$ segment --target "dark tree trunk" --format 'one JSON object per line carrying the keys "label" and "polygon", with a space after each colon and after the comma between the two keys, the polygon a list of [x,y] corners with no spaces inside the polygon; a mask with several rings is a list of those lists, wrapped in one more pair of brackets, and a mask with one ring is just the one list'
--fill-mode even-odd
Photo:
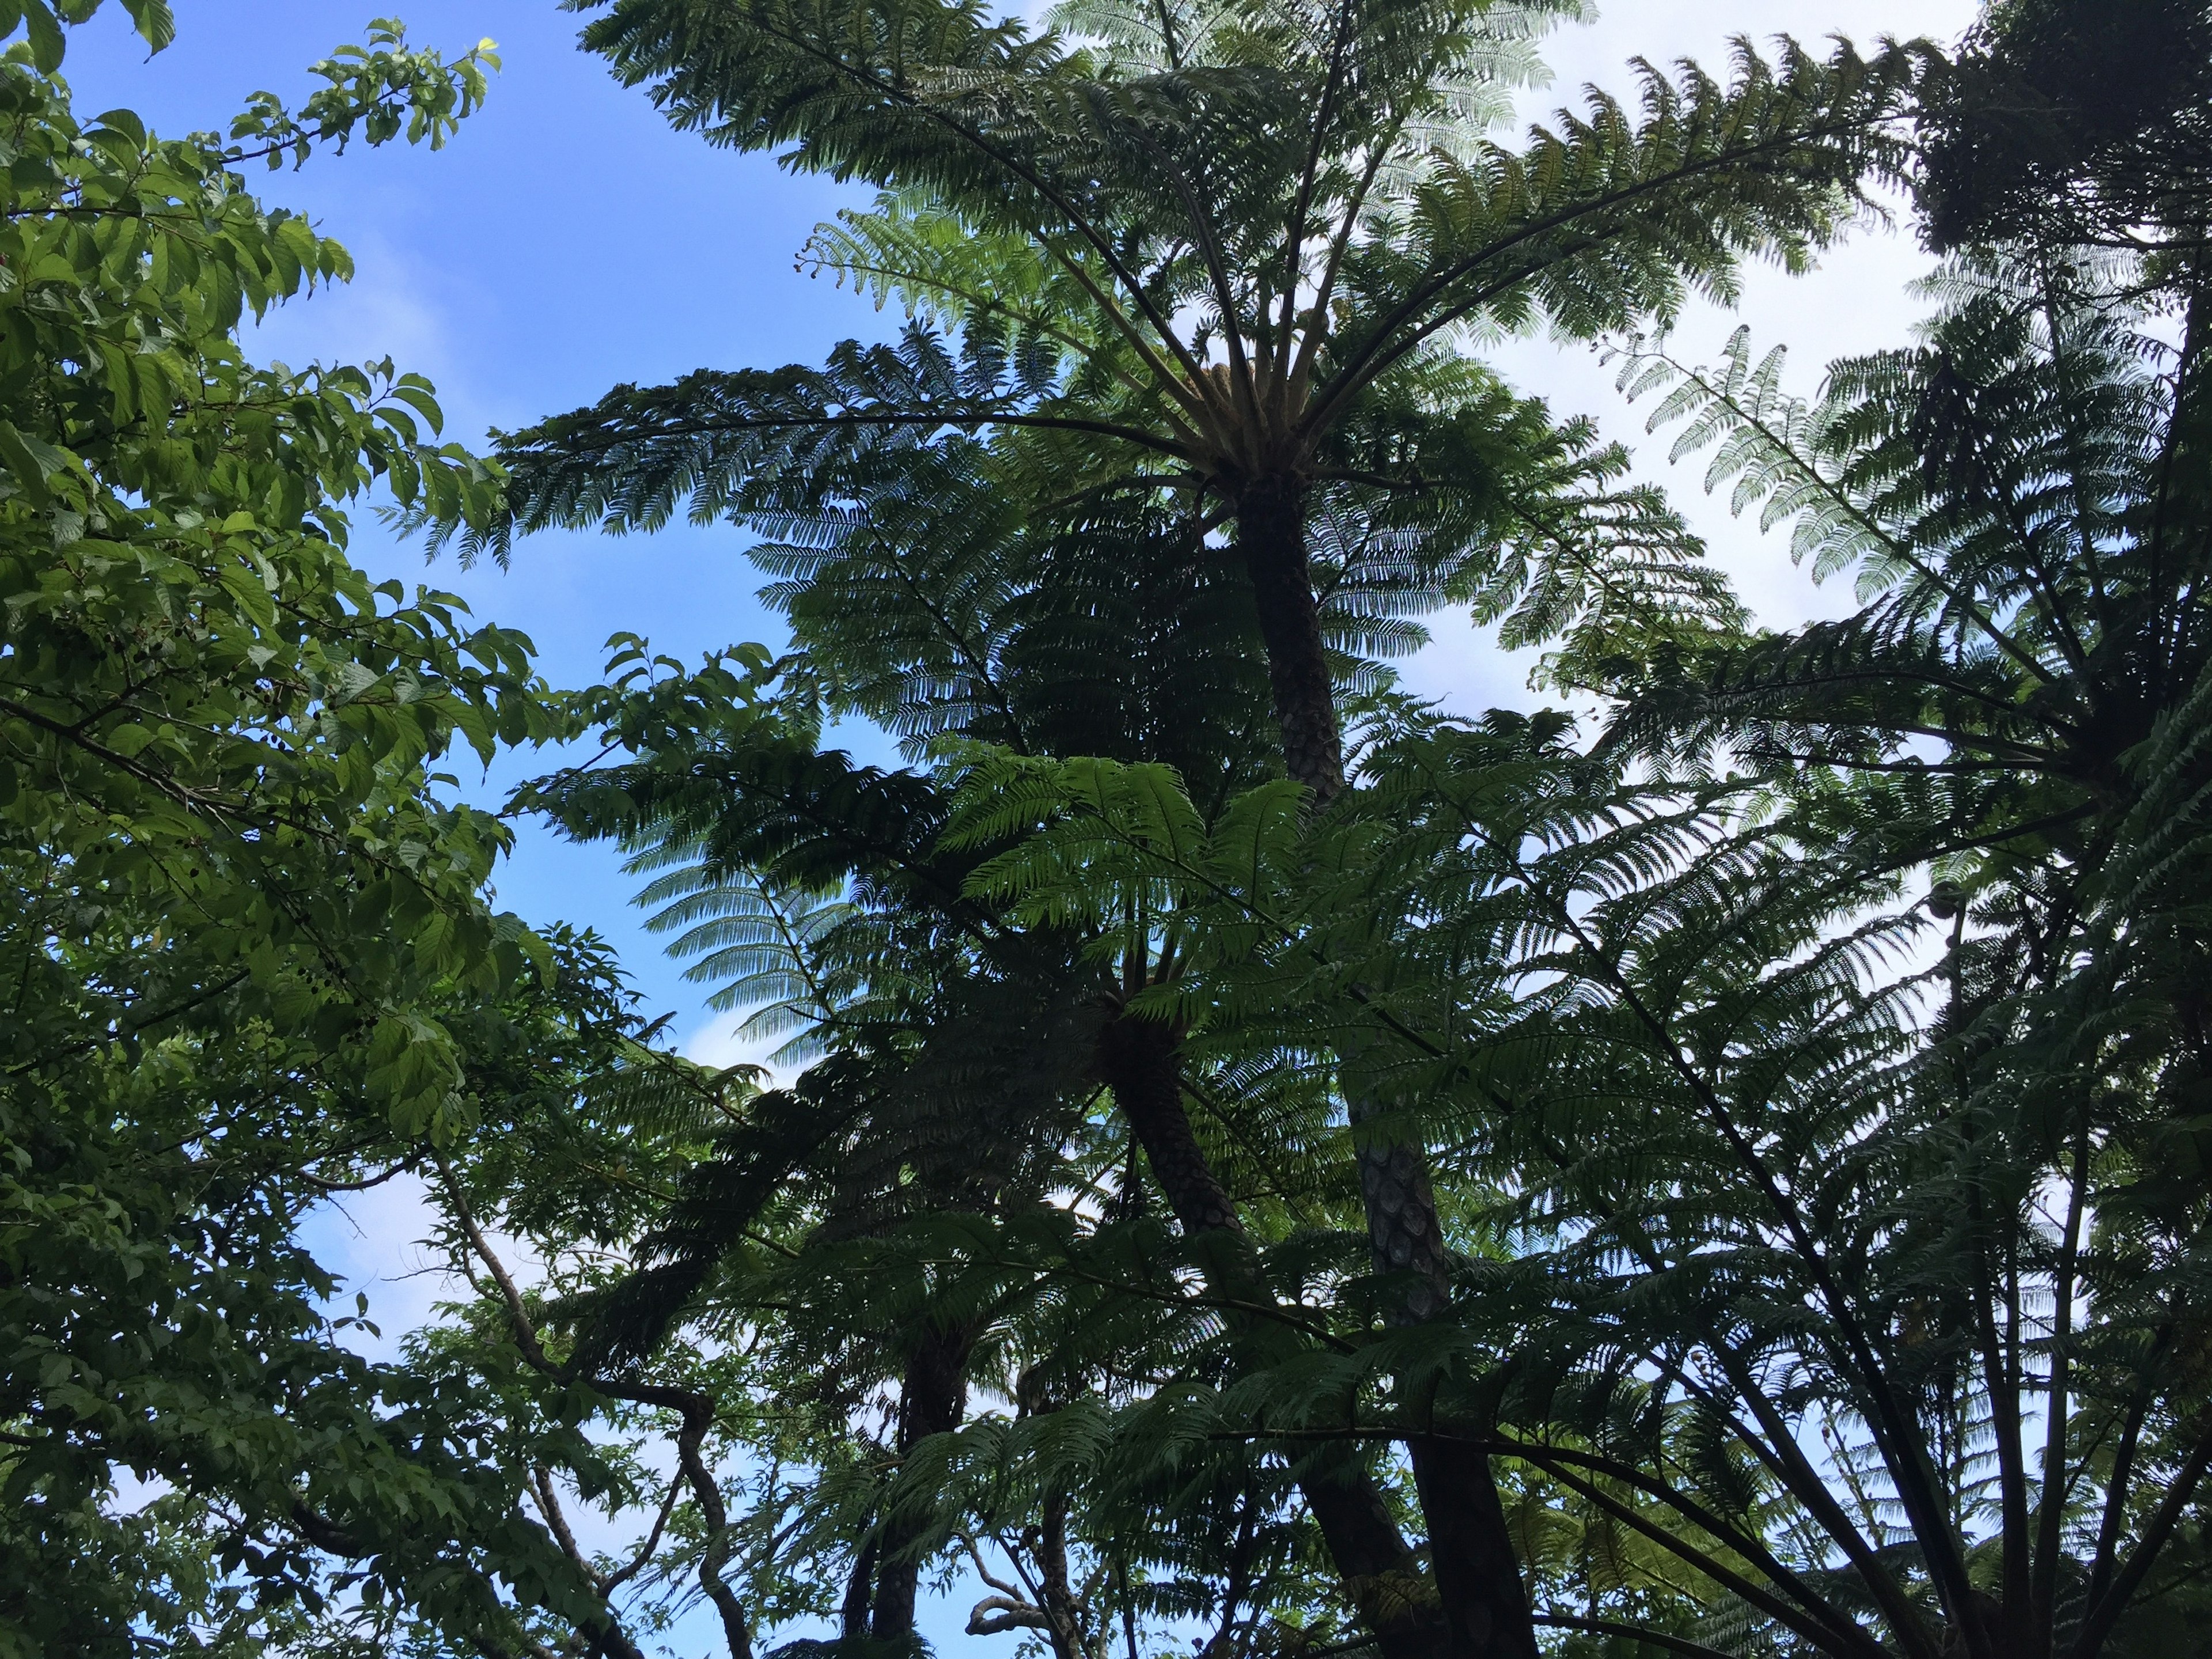
{"label": "dark tree trunk", "polygon": [[872,1530],[855,1559],[841,1611],[841,1629],[843,1638],[850,1642],[864,1638],[868,1635],[878,1541]]}
{"label": "dark tree trunk", "polygon": [[[1294,479],[1249,483],[1237,502],[1239,549],[1252,581],[1288,773],[1326,807],[1345,787],[1341,737],[1307,554],[1304,488]],[[1536,1649],[1532,1614],[1488,1457],[1451,1443],[1418,1437],[1408,1447],[1430,1537],[1431,1558],[1454,1659],[1534,1659]],[[1392,1314],[1393,1323],[1417,1323],[1443,1312],[1449,1300],[1447,1258],[1424,1146],[1380,1121],[1388,1109],[1364,1091],[1347,1086],[1347,1105],[1357,1143],[1362,1192],[1376,1270],[1404,1287]]]}
{"label": "dark tree trunk", "polygon": [[1165,1023],[1123,1016],[1110,1022],[1099,1034],[1097,1068],[1136,1136],[1153,1174],[1187,1236],[1217,1231],[1242,1231],[1240,1219],[1196,1139],[1182,1103],[1177,1054],[1179,1036]]}
{"label": "dark tree trunk", "polygon": [[1275,713],[1279,722],[1288,775],[1312,790],[1324,806],[1344,788],[1341,738],[1306,550],[1304,489],[1292,484],[1261,484],[1248,489],[1237,502],[1238,543],[1250,580],[1267,659]]}
{"label": "dark tree trunk", "polygon": [[1531,1608],[1492,1469],[1486,1454],[1462,1443],[1418,1437],[1408,1446],[1418,1492],[1428,1527],[1451,1655],[1475,1659],[1535,1659],[1538,1651]]}
{"label": "dark tree trunk", "polygon": [[1045,1498],[1036,1551],[1040,1575],[1042,1609],[1048,1622],[1048,1634],[1056,1659],[1085,1659],[1082,1606],[1072,1586],[1068,1565],[1067,1535],[1069,1502],[1066,1491],[1054,1490]]}
{"label": "dark tree trunk", "polygon": [[1441,1315],[1449,1304],[1447,1259],[1425,1153],[1421,1146],[1375,1125],[1378,1103],[1346,1090],[1375,1271],[1397,1280],[1401,1299],[1392,1311],[1397,1322],[1416,1322]]}
{"label": "dark tree trunk", "polygon": [[[902,1457],[927,1436],[957,1429],[963,1416],[966,1400],[964,1369],[973,1339],[968,1329],[942,1330],[927,1328],[908,1358],[902,1380],[896,1439]],[[878,1640],[910,1636],[914,1632],[920,1563],[907,1553],[915,1534],[893,1515],[886,1515],[879,1535],[878,1564],[869,1613],[869,1633]]]}
{"label": "dark tree trunk", "polygon": [[[1445,1632],[1415,1591],[1423,1576],[1418,1560],[1405,1542],[1373,1481],[1355,1455],[1346,1449],[1324,1454],[1311,1462],[1299,1486],[1348,1592],[1375,1632],[1386,1659],[1443,1659]],[[1129,1121],[1187,1237],[1210,1231],[1243,1232],[1241,1221],[1194,1136],[1183,1103],[1177,1032],[1166,1024],[1123,1016],[1100,1034],[1098,1071]],[[1271,1294],[1242,1269],[1231,1269],[1240,1281],[1214,1289],[1255,1302]]]}

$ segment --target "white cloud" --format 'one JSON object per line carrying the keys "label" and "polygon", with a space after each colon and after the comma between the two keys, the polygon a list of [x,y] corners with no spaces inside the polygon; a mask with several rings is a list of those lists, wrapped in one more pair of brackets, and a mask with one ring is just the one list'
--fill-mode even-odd
{"label": "white cloud", "polygon": [[783,1086],[804,1067],[773,1064],[772,1057],[787,1039],[787,1036],[769,1036],[745,1034],[742,1029],[749,1013],[735,1012],[714,1016],[684,1039],[678,1048],[684,1058],[709,1067],[724,1068],[741,1064],[757,1066],[767,1072],[770,1086]]}
{"label": "white cloud", "polygon": [[369,1298],[368,1317],[382,1334],[374,1339],[356,1327],[346,1333],[349,1346],[374,1358],[394,1358],[402,1335],[430,1322],[434,1304],[455,1294],[441,1255],[428,1244],[438,1221],[422,1178],[404,1174],[367,1191],[332,1195],[302,1222],[301,1240],[341,1284],[331,1304],[337,1313],[352,1315],[356,1293]]}
{"label": "white cloud", "polygon": [[[301,1240],[340,1284],[328,1307],[334,1316],[352,1316],[357,1294],[368,1297],[368,1320],[378,1328],[376,1336],[354,1326],[342,1334],[347,1345],[372,1359],[394,1359],[406,1334],[434,1322],[437,1304],[469,1299],[473,1294],[465,1279],[452,1271],[447,1255],[434,1242],[441,1223],[427,1181],[418,1175],[403,1174],[365,1191],[331,1195],[301,1223]],[[544,1278],[544,1264],[526,1243],[489,1226],[486,1241],[515,1281],[527,1287]]]}
{"label": "white cloud", "polygon": [[435,380],[453,377],[455,331],[439,291],[443,283],[422,259],[377,234],[364,238],[342,237],[356,264],[352,281],[324,287],[275,308],[246,332],[249,355],[259,361],[281,360],[300,368],[311,362],[360,362],[391,356],[398,368],[425,374]]}
{"label": "white cloud", "polygon": [[[1521,391],[1546,398],[1557,415],[1585,414],[1636,453],[1635,477],[1660,484],[1706,543],[1760,624],[1780,627],[1848,614],[1854,607],[1847,580],[1820,587],[1789,559],[1787,527],[1762,535],[1753,518],[1733,519],[1724,497],[1704,494],[1704,454],[1668,464],[1668,432],[1647,436],[1643,427],[1652,401],[1632,409],[1613,388],[1613,374],[1587,345],[1532,338],[1505,341],[1482,354]],[[1720,72],[1734,36],[1749,35],[1765,50],[1773,35],[1787,31],[1812,44],[1832,31],[1848,35],[1866,50],[1883,33],[1954,39],[1976,15],[1969,0],[1863,0],[1827,11],[1791,0],[1647,0],[1555,33],[1545,52],[1556,73],[1552,87],[1523,98],[1523,113],[1531,119],[1573,100],[1589,82],[1624,97],[1634,89],[1629,59],[1641,54],[1662,64],[1686,55]],[[1796,278],[1766,264],[1747,270],[1739,303],[1727,309],[1705,301],[1692,306],[1674,329],[1669,349],[1689,362],[1710,362],[1737,325],[1748,325],[1756,349],[1787,344],[1792,389],[1812,395],[1831,360],[1905,343],[1918,313],[1906,289],[1930,262],[1906,234],[1868,226],[1823,255],[1812,272]],[[1504,653],[1462,616],[1432,618],[1433,643],[1401,667],[1408,688],[1466,713],[1498,706],[1528,708],[1549,700],[1524,684],[1536,653]]]}

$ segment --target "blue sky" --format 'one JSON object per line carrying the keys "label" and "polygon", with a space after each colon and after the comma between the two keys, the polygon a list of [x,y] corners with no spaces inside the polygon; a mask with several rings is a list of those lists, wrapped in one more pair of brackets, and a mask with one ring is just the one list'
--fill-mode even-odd
{"label": "blue sky", "polygon": [[[355,254],[356,281],[276,312],[252,346],[257,356],[294,362],[392,357],[436,381],[451,434],[465,441],[594,399],[618,380],[657,381],[702,365],[769,364],[816,358],[835,340],[894,325],[848,294],[795,274],[791,254],[842,198],[835,185],[781,174],[767,159],[721,154],[667,129],[641,95],[624,91],[573,45],[580,20],[544,0],[427,0],[404,13],[412,40],[456,52],[489,35],[506,60],[487,106],[439,153],[398,144],[316,156],[304,169],[255,174],[264,200],[307,212]],[[629,629],[681,658],[742,640],[782,641],[780,627],[752,599],[757,580],[732,532],[680,530],[618,544],[586,536],[544,536],[530,543],[510,573],[424,562],[359,514],[356,553],[372,569],[462,592],[479,615],[532,635],[549,678],[570,685],[596,678],[609,633]],[[176,43],[149,60],[116,5],[74,35],[64,69],[84,112],[128,104],[160,131],[219,126],[260,88],[295,101],[313,87],[303,70],[398,1],[179,0]],[[679,1010],[679,1030],[702,1024],[699,1000],[635,925],[611,856],[525,833],[525,845],[500,878],[501,902],[535,920],[588,922],[616,938],[654,1012]]]}
{"label": "blue sky", "polygon": [[[404,15],[414,40],[457,52],[489,36],[505,61],[485,106],[441,152],[395,145],[316,156],[304,169],[256,174],[264,200],[307,212],[356,255],[356,281],[276,312],[252,345],[263,359],[360,361],[387,355],[436,381],[452,435],[466,441],[592,400],[617,381],[659,382],[692,368],[814,362],[838,338],[887,336],[899,319],[793,266],[811,228],[860,194],[678,134],[574,45],[581,18],[547,0],[176,0],[178,40],[150,60],[115,5],[73,34],[65,70],[85,112],[127,104],[159,131],[220,126],[258,88],[297,100],[313,88],[304,69],[339,43],[361,39],[373,7]],[[549,534],[523,544],[510,572],[425,564],[362,514],[355,552],[373,570],[460,592],[481,617],[528,632],[556,684],[595,678],[609,633],[630,629],[680,659],[743,640],[783,643],[734,530],[678,526],[651,538]],[[1524,101],[1533,117],[1589,82],[1626,92],[1632,55],[1721,61],[1731,34],[1955,33],[1972,14],[1965,0],[1626,0],[1553,40],[1555,85]],[[639,925],[611,854],[562,845],[529,828],[499,880],[501,902],[533,920],[587,923],[616,941],[653,1012],[666,1011],[703,1058],[741,1053]],[[1831,355],[1895,343],[1912,313],[1901,289],[1920,262],[1895,236],[1860,236],[1805,280],[1754,271],[1741,314],[1765,340],[1790,339],[1808,384]],[[1815,593],[1782,553],[1702,501],[1694,473],[1669,473],[1660,455],[1643,467],[1677,492],[1762,615],[1779,623],[1836,607],[1847,596]],[[1465,708],[1528,701],[1525,662],[1504,658],[1458,617],[1432,619],[1437,643],[1405,669],[1413,688]],[[1517,383],[1633,441],[1641,433],[1588,350],[1512,341],[1491,354]],[[1737,316],[1697,313],[1680,331],[1692,355],[1711,351]],[[536,769],[527,763],[502,767],[495,784]]]}
{"label": "blue sky", "polygon": [[[489,35],[505,60],[486,106],[443,151],[362,149],[257,179],[265,200],[307,212],[351,248],[359,269],[353,284],[280,311],[259,332],[255,355],[298,363],[390,356],[437,382],[453,436],[466,441],[592,400],[617,381],[659,382],[692,368],[815,362],[838,338],[886,336],[898,320],[793,269],[793,256],[814,224],[856,196],[669,131],[647,103],[574,49],[580,18],[545,0],[369,0],[359,9],[321,0],[175,0],[179,40],[150,62],[115,5],[73,35],[65,69],[83,112],[128,105],[162,132],[221,126],[258,88],[296,101],[312,89],[305,66],[362,33],[374,8],[400,12],[416,40],[457,52]],[[678,528],[647,539],[550,535],[523,544],[509,572],[424,564],[362,514],[355,553],[371,569],[461,592],[478,614],[532,635],[549,678],[572,685],[596,678],[608,634],[629,629],[683,659],[741,640],[782,644],[781,629],[753,599],[757,580],[732,530]],[[1588,81],[1626,92],[1631,56],[1722,62],[1731,34],[1957,34],[1972,14],[1963,0],[1620,0],[1615,8],[1553,40],[1554,87],[1523,105],[1534,117]],[[1917,310],[1905,289],[1924,264],[1909,241],[1870,230],[1800,280],[1754,271],[1738,313],[1693,313],[1677,332],[1680,350],[1703,356],[1741,319],[1765,343],[1789,340],[1806,391],[1831,356],[1900,343]],[[534,921],[590,924],[617,942],[651,1012],[674,1012],[673,1029],[698,1057],[727,1060],[746,1054],[639,926],[611,854],[564,845],[527,826],[499,879],[501,902]],[[413,1243],[426,1230],[419,1194],[395,1182],[324,1221],[314,1244],[332,1267],[370,1290],[377,1316],[394,1332],[425,1316],[439,1288]],[[1763,619],[1781,625],[1847,605],[1849,594],[1816,592],[1784,550],[1702,496],[1695,469],[1669,470],[1661,446],[1645,446],[1638,470],[1671,489]],[[1435,644],[1404,667],[1413,689],[1464,709],[1530,702],[1524,661],[1505,657],[1461,618],[1434,619]],[[1534,340],[1506,342],[1490,355],[1515,382],[1635,443],[1642,432],[1588,350]],[[925,1628],[957,1650],[968,1597],[957,1589],[929,1610]],[[525,763],[471,787],[482,794],[536,769]]]}

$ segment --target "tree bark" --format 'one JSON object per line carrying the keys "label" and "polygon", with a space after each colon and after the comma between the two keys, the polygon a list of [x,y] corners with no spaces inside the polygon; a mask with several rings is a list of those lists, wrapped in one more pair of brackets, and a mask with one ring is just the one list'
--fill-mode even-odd
{"label": "tree bark", "polygon": [[[1370,1476],[1348,1449],[1322,1451],[1299,1486],[1348,1593],[1375,1633],[1386,1659],[1441,1659],[1447,1652],[1444,1629],[1418,1593],[1424,1576],[1417,1559],[1403,1540]],[[1213,1231],[1243,1235],[1242,1223],[1193,1132],[1182,1096],[1178,1033],[1169,1024],[1123,1015],[1101,1033],[1097,1052],[1100,1079],[1112,1090],[1187,1237]],[[1237,1283],[1212,1285],[1216,1291],[1253,1301],[1273,1295],[1244,1269],[1232,1269]]]}
{"label": "tree bark", "polygon": [[1045,1497],[1036,1551],[1044,1613],[1048,1622],[1048,1635],[1056,1659],[1085,1659],[1085,1650],[1081,1606],[1072,1587],[1068,1568],[1067,1531],[1069,1501],[1066,1491],[1055,1489]]}
{"label": "tree bark", "polygon": [[[1253,586],[1288,773],[1325,807],[1345,790],[1342,743],[1307,552],[1304,486],[1294,479],[1249,483],[1237,498],[1238,545]],[[1430,1539],[1431,1560],[1454,1659],[1533,1659],[1537,1651],[1533,1616],[1488,1457],[1452,1443],[1417,1437],[1407,1446]],[[1415,1324],[1443,1314],[1450,1301],[1448,1260],[1425,1146],[1386,1123],[1387,1107],[1366,1090],[1346,1087],[1375,1269],[1402,1287],[1389,1317],[1394,1324]]]}
{"label": "tree bark", "polygon": [[856,1558],[841,1610],[841,1633],[848,1642],[863,1639],[868,1635],[878,1544],[876,1534],[871,1530]]}
{"label": "tree bark", "polygon": [[1418,1437],[1408,1445],[1416,1485],[1429,1534],[1451,1654],[1479,1659],[1535,1659],[1537,1649],[1533,1613],[1488,1455],[1460,1442]]}
{"label": "tree bark", "polygon": [[[957,1429],[963,1418],[966,1398],[964,1368],[973,1339],[966,1329],[942,1330],[928,1326],[908,1358],[902,1384],[896,1442],[902,1457],[928,1436]],[[869,1635],[878,1640],[911,1636],[915,1627],[920,1563],[907,1553],[915,1534],[894,1514],[886,1514],[879,1534],[875,1583],[868,1613]]]}
{"label": "tree bark", "polygon": [[1243,1231],[1234,1206],[1219,1183],[1194,1133],[1182,1100],[1177,1034],[1168,1024],[1122,1015],[1109,1023],[1099,1035],[1097,1069],[1133,1130],[1155,1176],[1187,1237],[1217,1231]]}
{"label": "tree bark", "polygon": [[1345,787],[1341,739],[1305,544],[1304,491],[1295,484],[1264,483],[1248,489],[1237,501],[1238,544],[1250,580],[1267,659],[1273,702],[1289,776],[1313,791],[1318,805],[1328,805]]}

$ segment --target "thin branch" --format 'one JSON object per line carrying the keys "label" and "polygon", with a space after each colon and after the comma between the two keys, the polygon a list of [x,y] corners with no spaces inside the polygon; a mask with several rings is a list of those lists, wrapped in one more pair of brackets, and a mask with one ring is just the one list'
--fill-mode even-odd
{"label": "thin branch", "polygon": [[[1183,460],[1192,459],[1185,447],[1140,429],[1100,420],[984,409],[962,411],[932,410],[750,417],[670,422],[653,428],[649,435],[655,438],[708,436],[727,432],[869,428],[953,427],[966,429],[994,425],[1083,431],[1116,439]],[[640,441],[636,432],[617,432],[601,441],[566,444],[562,453],[595,456]]]}
{"label": "thin branch", "polygon": [[1681,1637],[1620,1621],[1571,1615],[1536,1613],[1532,1621],[1540,1627],[1556,1628],[1624,1638],[1686,1656],[1691,1659],[1735,1659],[1735,1656]]}
{"label": "thin branch", "polygon": [[1747,1559],[1832,1633],[1862,1652],[1880,1659],[1884,1650],[1862,1627],[1771,1553],[1766,1546],[1662,1480],[1629,1463],[1513,1437],[1499,1437],[1486,1443],[1483,1449],[1492,1455],[1517,1457],[1560,1478],[1557,1465],[1574,1466],[1632,1486],[1665,1505]]}
{"label": "thin branch", "polygon": [[2152,1568],[2193,1499],[2197,1489],[2212,1462],[2212,1432],[2207,1432],[2188,1454],[2159,1506],[2144,1526],[2136,1545],[2105,1592],[2087,1611],[2072,1650],[2073,1659],[2094,1659]]}
{"label": "thin branch", "polygon": [[[1513,233],[1450,262],[1419,283],[1370,331],[1366,342],[1350,356],[1317,398],[1311,422],[1316,427],[1333,417],[1336,405],[1378,375],[1436,329],[1454,319],[1465,307],[1449,308],[1409,337],[1398,333],[1443,292],[1485,264],[1524,243],[1596,214],[1624,206],[1669,185],[1767,156],[1794,154],[1811,143],[1864,130],[1875,123],[1863,122],[1805,127],[1670,169],[1659,175],[1591,198],[1527,222]],[[1586,252],[1615,233],[1591,234],[1575,252]],[[1525,281],[1534,270],[1510,281]]]}
{"label": "thin branch", "polygon": [[1089,244],[1194,381],[1203,378],[1198,363],[1154,306],[1136,276],[1124,266],[1108,236],[1096,228],[1066,195],[1046,180],[1042,174],[940,107],[932,105],[815,44],[757,21],[756,27],[902,108],[929,120],[974,148],[1025,184],[1060,213],[1073,232]]}
{"label": "thin branch", "polygon": [[1741,1575],[1686,1539],[1680,1531],[1662,1525],[1632,1505],[1620,1501],[1592,1481],[1556,1465],[1563,1460],[1547,1460],[1550,1449],[1510,1438],[1467,1437],[1432,1430],[1382,1425],[1366,1428],[1304,1430],[1256,1428],[1249,1431],[1216,1431],[1212,1437],[1237,1439],[1279,1438],[1297,1441],[1387,1439],[1401,1442],[1417,1434],[1474,1446],[1491,1454],[1516,1457],[1536,1464],[1558,1481],[1741,1599],[1826,1651],[1854,1658],[1882,1654],[1881,1645],[1856,1627],[1839,1627],[1807,1615],[1796,1607]]}
{"label": "thin branch", "polygon": [[1285,283],[1279,324],[1279,337],[1273,355],[1279,379],[1287,379],[1291,365],[1291,339],[1295,331],[1296,306],[1306,232],[1306,225],[1337,96],[1341,85],[1346,56],[1353,38],[1355,9],[1352,0],[1340,0],[1328,52],[1327,76],[1312,120],[1312,135],[1294,199],[1285,252]]}
{"label": "thin branch", "polygon": [[611,1592],[641,1571],[647,1564],[655,1552],[686,1484],[686,1475],[679,1469],[678,1475],[670,1481],[668,1489],[647,1535],[629,1563],[607,1577],[602,1585],[603,1593]]}
{"label": "thin branch", "polygon": [[250,969],[241,969],[185,1000],[120,1029],[75,1042],[8,1067],[4,1075],[18,1076],[74,1055],[98,1049],[142,1034],[227,994],[250,978]]}
{"label": "thin branch", "polygon": [[2052,1615],[2063,1538],[2063,1510],[2069,1485],[2065,1468],[2070,1398],[2070,1346],[2077,1272],[2090,1170],[2091,1138],[2086,1113],[2077,1135],[2067,1216],[2063,1232],[2054,1295],[2045,1443],[2043,1458],[2041,1502],[2030,1604],[2038,1620],[2047,1625]]}
{"label": "thin branch", "polygon": [[606,1588],[579,1547],[551,1480],[550,1471],[540,1462],[531,1466],[532,1491],[542,1514],[562,1551],[574,1566],[604,1595]]}
{"label": "thin branch", "polygon": [[[708,1527],[699,1571],[702,1588],[720,1616],[732,1659],[751,1659],[749,1623],[735,1595],[720,1574],[734,1547],[725,1504],[699,1449],[714,1415],[714,1401],[704,1394],[677,1388],[596,1377],[585,1379],[592,1388],[616,1398],[663,1407],[678,1412],[681,1426],[676,1441],[680,1465]],[[568,1375],[546,1356],[518,1286],[480,1229],[447,1162],[434,1154],[459,1227],[495,1283],[507,1310],[519,1349],[532,1368],[556,1377]],[[637,1651],[629,1647],[620,1659],[628,1659]],[[612,1639],[627,1641],[614,1629]]]}
{"label": "thin branch", "polygon": [[1185,173],[1170,161],[1139,123],[1132,126],[1138,143],[1167,174],[1183,204],[1222,314],[1232,385],[1231,395],[1241,399],[1250,419],[1261,421],[1256,384],[1245,349],[1235,297],[1217,237]]}

